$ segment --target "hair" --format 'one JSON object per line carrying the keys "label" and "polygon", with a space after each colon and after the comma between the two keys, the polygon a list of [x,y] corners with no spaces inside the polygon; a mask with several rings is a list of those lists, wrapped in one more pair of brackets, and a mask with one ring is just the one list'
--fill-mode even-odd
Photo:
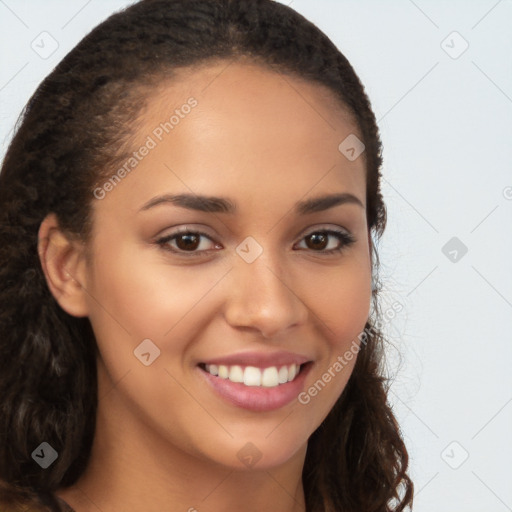
{"label": "hair", "polygon": [[[97,402],[96,343],[89,319],[73,317],[62,310],[48,288],[38,254],[38,229],[47,214],[55,212],[62,230],[82,241],[90,239],[93,190],[125,158],[146,102],[155,86],[173,78],[178,68],[192,68],[218,60],[247,60],[280,73],[326,87],[353,116],[365,146],[367,223],[372,239],[373,282],[372,309],[353,372],[341,396],[321,425],[309,438],[303,476],[307,512],[400,512],[413,503],[413,483],[407,474],[408,454],[387,397],[390,383],[383,366],[384,334],[378,329],[380,313],[377,244],[386,226],[386,210],[380,190],[382,147],[375,117],[365,90],[349,62],[323,32],[289,7],[271,0],[144,0],[116,13],[92,30],[45,78],[23,109],[0,172],[0,491],[2,505],[16,509],[56,510],[55,490],[75,483],[88,463],[94,433]],[[40,469],[30,456],[43,440],[56,449],[59,457],[48,469]]]}

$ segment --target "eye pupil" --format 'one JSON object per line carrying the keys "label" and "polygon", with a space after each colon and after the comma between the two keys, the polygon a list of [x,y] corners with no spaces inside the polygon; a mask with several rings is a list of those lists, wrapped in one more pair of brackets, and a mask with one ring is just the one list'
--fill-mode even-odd
{"label": "eye pupil", "polygon": [[[200,235],[192,234],[183,234],[176,237],[176,244],[180,250],[195,250],[199,244]],[[186,240],[184,244],[179,241]]]}
{"label": "eye pupil", "polygon": [[[313,241],[313,247],[309,247],[311,248],[318,249],[324,249],[326,245],[328,240],[328,236],[326,234],[322,233],[314,233],[306,237],[311,241]],[[320,247],[319,248],[318,243],[320,243]]]}

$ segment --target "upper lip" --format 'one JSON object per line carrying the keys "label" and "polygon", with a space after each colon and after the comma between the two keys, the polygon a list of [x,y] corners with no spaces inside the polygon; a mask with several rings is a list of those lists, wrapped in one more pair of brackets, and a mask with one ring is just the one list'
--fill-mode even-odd
{"label": "upper lip", "polygon": [[201,362],[209,365],[222,365],[231,366],[235,365],[261,367],[281,366],[295,364],[300,365],[310,361],[312,359],[302,355],[284,351],[268,353],[256,352],[243,352],[216,357]]}

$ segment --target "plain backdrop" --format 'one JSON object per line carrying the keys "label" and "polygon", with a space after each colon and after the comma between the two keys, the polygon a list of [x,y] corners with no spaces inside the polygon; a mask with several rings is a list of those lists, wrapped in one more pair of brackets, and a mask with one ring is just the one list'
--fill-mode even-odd
{"label": "plain backdrop", "polygon": [[[388,352],[388,367],[393,378],[390,395],[410,453],[410,469],[416,487],[415,512],[499,512],[512,511],[512,240],[512,0],[453,1],[413,0],[294,0],[285,2],[319,26],[349,59],[365,86],[380,125],[384,150],[383,191],[388,210],[388,226],[380,245],[381,271],[385,287],[382,304],[402,303],[403,308],[388,325],[387,332],[392,345]],[[132,2],[120,0],[17,1],[0,0],[0,158],[4,155],[18,114],[39,83],[81,38],[108,15]]]}

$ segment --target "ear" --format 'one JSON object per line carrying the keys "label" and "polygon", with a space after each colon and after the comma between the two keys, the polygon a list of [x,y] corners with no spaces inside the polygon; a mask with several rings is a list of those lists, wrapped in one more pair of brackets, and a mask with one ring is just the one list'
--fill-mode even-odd
{"label": "ear", "polygon": [[41,224],[38,235],[38,252],[42,268],[49,288],[52,294],[64,311],[73,316],[83,317],[88,315],[85,284],[86,271],[84,246],[78,240],[73,240],[60,229],[59,223],[56,215],[52,213],[47,215]]}

